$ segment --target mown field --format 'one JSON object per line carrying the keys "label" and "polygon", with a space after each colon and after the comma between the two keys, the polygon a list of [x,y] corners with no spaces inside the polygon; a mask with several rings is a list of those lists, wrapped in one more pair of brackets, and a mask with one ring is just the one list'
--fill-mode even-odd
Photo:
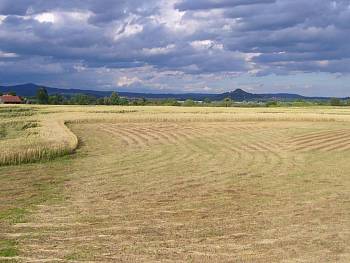
{"label": "mown field", "polygon": [[259,108],[255,109],[221,108],[78,106],[0,106],[0,262],[350,262],[350,108]]}

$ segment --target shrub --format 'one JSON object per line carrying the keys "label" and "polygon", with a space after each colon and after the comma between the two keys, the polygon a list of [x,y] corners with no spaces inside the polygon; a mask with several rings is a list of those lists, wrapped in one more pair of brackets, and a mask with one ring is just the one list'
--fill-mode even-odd
{"label": "shrub", "polygon": [[268,101],[266,104],[267,107],[273,107],[278,106],[278,102],[276,101]]}
{"label": "shrub", "polygon": [[191,99],[187,99],[184,103],[183,105],[189,107],[190,106],[194,106],[195,104],[195,102]]}

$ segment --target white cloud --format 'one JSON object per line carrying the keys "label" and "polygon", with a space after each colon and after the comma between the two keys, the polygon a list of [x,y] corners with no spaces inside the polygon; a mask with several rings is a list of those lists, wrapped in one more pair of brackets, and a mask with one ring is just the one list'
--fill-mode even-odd
{"label": "white cloud", "polygon": [[83,65],[81,64],[77,64],[72,67],[78,72],[82,72],[88,69]]}
{"label": "white cloud", "polygon": [[10,53],[4,52],[0,50],[0,58],[14,58],[19,57],[19,55],[15,53]]}
{"label": "white cloud", "polygon": [[164,47],[148,48],[143,48],[143,52],[147,55],[158,55],[167,54],[171,52],[176,50],[176,46],[173,44],[171,44]]}
{"label": "white cloud", "polygon": [[78,12],[78,11],[73,12],[65,11],[54,11],[52,12],[46,12],[34,15],[33,18],[39,22],[42,23],[50,23],[54,24],[57,23],[64,24],[68,24],[72,22],[86,23],[89,18],[90,16],[91,18],[91,12],[87,11],[82,11]]}
{"label": "white cloud", "polygon": [[142,82],[138,77],[134,77],[122,76],[123,77],[119,77],[119,79],[117,81],[117,85],[120,87],[126,86],[130,86],[136,83],[142,83]]}
{"label": "white cloud", "polygon": [[210,40],[195,40],[197,41],[192,41],[190,44],[193,48],[199,50],[206,49],[210,49],[223,50],[224,48],[223,44],[215,42],[216,41]]}
{"label": "white cloud", "polygon": [[0,26],[6,18],[8,16],[0,15]]}
{"label": "white cloud", "polygon": [[49,12],[45,13],[42,13],[34,16],[34,19],[41,23],[55,23],[56,19],[56,17],[54,13],[50,13]]}
{"label": "white cloud", "polygon": [[159,12],[156,14],[150,16],[151,20],[158,25],[164,25],[170,32],[188,35],[188,34],[192,34],[201,26],[196,20],[190,19],[184,19],[185,12],[180,11],[174,8],[174,4],[177,3],[177,0],[162,0],[159,4]]}

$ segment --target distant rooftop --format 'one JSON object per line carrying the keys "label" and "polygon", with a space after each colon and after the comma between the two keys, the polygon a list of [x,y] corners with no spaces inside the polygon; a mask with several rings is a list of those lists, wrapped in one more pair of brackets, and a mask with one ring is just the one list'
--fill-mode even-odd
{"label": "distant rooftop", "polygon": [[15,96],[7,94],[6,94],[2,96],[0,96],[0,102],[5,103],[10,103],[8,104],[15,103],[22,103],[22,101],[20,97],[19,96]]}

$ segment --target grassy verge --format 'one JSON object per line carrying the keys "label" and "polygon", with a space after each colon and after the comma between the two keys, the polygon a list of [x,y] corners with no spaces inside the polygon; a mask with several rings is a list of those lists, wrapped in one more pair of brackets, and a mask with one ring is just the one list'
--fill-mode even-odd
{"label": "grassy verge", "polygon": [[[64,196],[62,195],[64,184],[67,180],[66,175],[71,164],[72,158],[67,156],[56,159],[50,163],[38,163],[16,166],[0,167],[0,257],[14,257],[21,253],[19,244],[22,237],[13,237],[11,234],[15,233],[12,226],[19,223],[25,223],[33,211],[35,211],[38,205],[47,204],[58,204],[64,200]],[[47,172],[47,169],[51,169],[56,172]]]}
{"label": "grassy verge", "polygon": [[0,257],[13,257],[18,256],[19,252],[17,248],[17,243],[16,241],[6,240],[0,240]]}

